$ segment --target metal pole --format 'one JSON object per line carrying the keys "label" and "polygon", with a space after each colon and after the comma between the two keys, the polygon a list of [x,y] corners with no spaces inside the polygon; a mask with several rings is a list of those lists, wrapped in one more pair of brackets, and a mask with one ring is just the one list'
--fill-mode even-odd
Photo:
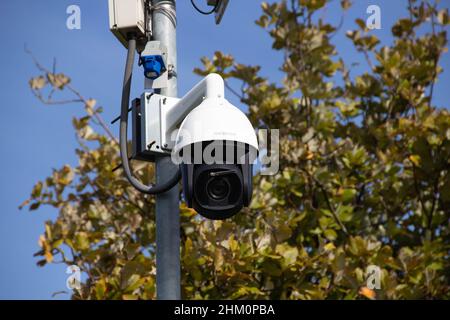
{"label": "metal pole", "polygon": [[[181,298],[180,279],[180,226],[179,203],[179,190],[177,185],[174,188],[156,197],[156,281],[157,299],[162,300],[176,300]],[[168,53],[167,61],[169,66],[172,65],[175,72],[177,66],[176,27],[173,20],[164,12],[160,10],[152,11],[153,40],[158,40],[167,47]],[[156,183],[166,182],[174,173],[178,168],[171,160],[170,156],[158,157],[156,160]],[[161,89],[161,94],[172,97],[177,97],[177,82],[176,73],[169,80],[169,84],[167,88]],[[161,4],[161,5],[173,10],[174,16],[176,12],[175,8],[176,0],[152,0],[153,5],[163,2],[167,4]]]}

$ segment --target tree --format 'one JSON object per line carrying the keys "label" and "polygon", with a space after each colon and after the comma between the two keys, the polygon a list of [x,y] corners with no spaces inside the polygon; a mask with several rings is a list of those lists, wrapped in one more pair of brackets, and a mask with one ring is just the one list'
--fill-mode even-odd
{"label": "tree", "polygon": [[[256,23],[266,29],[273,41],[273,49],[285,53],[281,69],[286,75],[281,85],[259,75],[259,67],[239,64],[229,55],[217,52],[212,59],[202,58],[203,67],[194,71],[201,75],[217,71],[227,80],[242,81],[242,92],[233,91],[249,109],[248,115],[255,126],[280,129],[280,172],[274,176],[258,176],[254,178],[255,190],[251,207],[229,220],[213,222],[200,217],[180,203],[182,222],[182,290],[184,298],[341,299],[367,298],[371,299],[450,298],[449,276],[450,164],[450,115],[448,110],[433,105],[434,84],[442,71],[439,61],[447,46],[448,9],[438,10],[437,5],[426,1],[408,1],[409,18],[400,18],[392,28],[394,42],[386,47],[367,29],[363,20],[356,19],[357,29],[347,33],[348,38],[367,61],[369,72],[353,76],[331,40],[339,28],[321,20],[319,13],[327,4],[326,0],[262,3],[262,16]],[[58,261],[78,265],[87,276],[87,281],[72,296],[76,299],[151,299],[155,297],[155,247],[154,198],[136,192],[115,168],[120,163],[117,142],[104,124],[100,108],[73,89],[67,76],[47,70],[38,64],[41,74],[29,81],[32,90],[43,103],[59,103],[52,98],[53,92],[68,91],[86,108],[86,116],[72,120],[80,144],[76,151],[80,163],[74,168],[66,165],[35,186],[25,205],[32,211],[46,204],[59,210],[58,218],[45,224],[45,233],[40,237],[39,266]],[[380,288],[368,288],[366,269],[372,265],[380,269]],[[146,182],[153,177],[153,166],[135,161],[134,172]],[[340,3],[344,12],[351,4],[345,0]],[[102,135],[94,129],[95,122],[105,131]],[[421,32],[425,26],[432,27],[430,32]],[[50,98],[45,97],[44,90],[50,90]]]}

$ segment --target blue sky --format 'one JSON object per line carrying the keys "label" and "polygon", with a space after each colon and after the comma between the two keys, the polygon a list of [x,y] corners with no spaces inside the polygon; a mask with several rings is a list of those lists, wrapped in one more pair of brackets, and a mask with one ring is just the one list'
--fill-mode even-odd
{"label": "blue sky", "polygon": [[[38,73],[24,49],[24,43],[44,65],[51,67],[54,56],[57,60],[57,69],[71,76],[73,85],[85,96],[95,98],[104,108],[104,118],[109,121],[118,115],[125,50],[108,30],[108,9],[106,0],[47,0],[37,1],[15,0],[1,0],[0,5],[0,29],[3,44],[0,53],[0,96],[2,115],[0,119],[0,144],[2,151],[0,162],[2,170],[0,186],[0,299],[52,299],[51,294],[65,289],[66,275],[64,265],[50,265],[43,268],[38,268],[32,255],[38,250],[37,241],[45,221],[56,217],[56,210],[44,208],[31,212],[18,210],[18,205],[28,197],[34,183],[50,174],[52,168],[58,168],[65,164],[76,165],[74,149],[77,145],[71,123],[71,118],[84,112],[80,105],[44,106],[38,102],[28,89],[28,79]],[[259,0],[231,0],[229,9],[220,26],[215,25],[212,16],[206,17],[195,12],[187,0],[178,0],[178,64],[179,94],[183,94],[200,79],[192,73],[193,68],[198,67],[202,56],[211,56],[217,49],[231,54],[241,63],[263,66],[262,74],[274,80],[280,80],[282,75],[278,70],[282,59],[281,53],[272,51],[270,39],[266,32],[253,23],[261,13]],[[345,31],[354,28],[354,20],[358,17],[367,18],[366,9],[369,4],[378,4],[382,11],[382,30],[372,31],[386,44],[390,42],[390,25],[401,16],[406,16],[404,0],[388,1],[378,1],[354,0],[355,4],[347,14],[341,31],[334,39],[339,52],[348,63],[361,62],[356,72],[363,71],[367,68],[360,56],[355,53],[345,35]],[[445,70],[436,86],[434,102],[438,105],[448,107],[448,95],[445,89],[450,80],[449,71]],[[71,3],[81,7],[81,30],[67,30],[66,25],[66,9]],[[335,0],[325,14],[325,20],[337,23],[340,17],[339,1]],[[136,66],[133,90],[133,95],[138,96],[143,89],[143,78]],[[447,70],[450,66],[449,55],[445,55],[440,64]],[[227,93],[231,103],[240,104],[231,94]],[[450,0],[443,0],[442,4],[448,7]],[[118,128],[112,125],[113,132],[117,134]]]}

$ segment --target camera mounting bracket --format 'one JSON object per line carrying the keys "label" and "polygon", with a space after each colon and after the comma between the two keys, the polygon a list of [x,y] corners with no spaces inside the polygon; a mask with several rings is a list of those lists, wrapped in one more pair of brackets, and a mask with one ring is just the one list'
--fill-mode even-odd
{"label": "camera mounting bracket", "polygon": [[224,80],[217,74],[212,73],[205,77],[180,99],[147,92],[142,94],[139,102],[135,102],[132,107],[133,129],[133,158],[142,160],[153,161],[155,156],[170,155],[175,143],[177,128],[189,113],[206,99],[224,99]]}

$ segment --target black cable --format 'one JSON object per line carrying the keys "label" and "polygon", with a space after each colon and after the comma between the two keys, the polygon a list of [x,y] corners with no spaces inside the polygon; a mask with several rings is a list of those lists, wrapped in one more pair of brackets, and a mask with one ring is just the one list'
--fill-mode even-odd
{"label": "black cable", "polygon": [[120,152],[123,169],[126,177],[131,184],[140,192],[148,194],[157,194],[165,192],[169,190],[177,184],[181,177],[181,170],[178,169],[174,176],[165,183],[154,186],[148,186],[143,184],[137,179],[133,175],[131,171],[128,157],[127,146],[128,113],[132,75],[132,71],[134,62],[136,46],[136,41],[135,37],[130,37],[128,41],[128,49],[126,65],[125,69],[121,104],[120,127],[120,139],[119,137]]}
{"label": "black cable", "polygon": [[215,12],[217,8],[219,1],[220,0],[217,0],[217,1],[214,7],[211,11],[204,11],[199,8],[195,3],[194,0],[191,0],[191,3],[196,10],[200,13],[204,15],[209,15]]}

